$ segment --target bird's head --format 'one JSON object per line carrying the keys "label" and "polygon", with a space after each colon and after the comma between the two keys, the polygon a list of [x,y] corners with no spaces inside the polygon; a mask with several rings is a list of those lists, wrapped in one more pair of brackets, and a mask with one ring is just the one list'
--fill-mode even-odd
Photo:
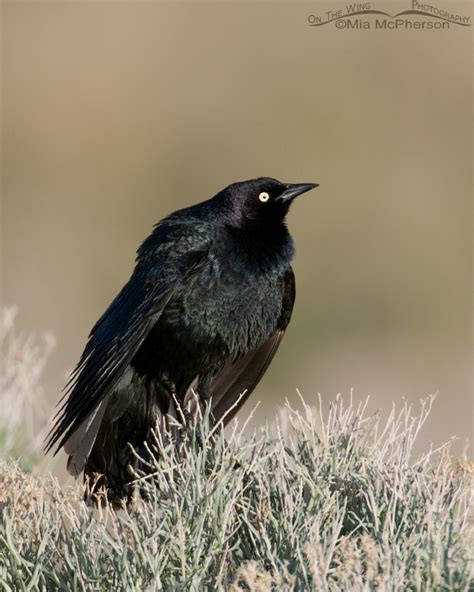
{"label": "bird's head", "polygon": [[318,186],[316,183],[294,183],[286,184],[272,178],[263,177],[231,184],[219,194],[219,198],[224,200],[229,209],[232,225],[241,226],[263,223],[265,225],[272,222],[281,223],[285,217],[293,200],[298,196]]}

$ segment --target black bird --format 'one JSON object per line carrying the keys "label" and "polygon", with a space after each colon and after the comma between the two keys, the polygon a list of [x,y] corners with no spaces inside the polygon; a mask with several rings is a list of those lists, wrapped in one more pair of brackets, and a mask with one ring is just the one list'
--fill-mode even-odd
{"label": "black bird", "polygon": [[46,450],[63,447],[68,456],[68,470],[72,475],[101,476],[99,483],[107,489],[110,500],[118,500],[128,495],[132,455],[129,444],[140,450],[158,421],[169,415],[180,417],[178,406],[185,409],[195,393],[202,404],[209,400],[213,421],[227,423],[255,388],[275,354],[291,317],[295,295],[295,281],[290,262],[294,254],[293,242],[285,223],[285,217],[294,198],[318,186],[313,183],[285,184],[271,178],[259,178],[230,185],[209,200],[175,212],[160,221],[138,250],[133,274],[91,331],[84,352],[65,389],[65,399],[46,443]]}

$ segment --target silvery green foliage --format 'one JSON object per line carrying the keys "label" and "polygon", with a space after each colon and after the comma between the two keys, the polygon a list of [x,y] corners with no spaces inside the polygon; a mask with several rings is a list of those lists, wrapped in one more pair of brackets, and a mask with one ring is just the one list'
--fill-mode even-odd
{"label": "silvery green foliage", "polygon": [[274,424],[248,439],[237,425],[226,443],[219,429],[211,429],[205,416],[196,428],[157,436],[152,449],[152,477],[136,477],[137,501],[129,508],[113,509],[105,502],[95,511],[83,501],[82,485],[64,493],[53,479],[33,478],[11,463],[0,468],[0,498],[3,502],[0,537],[0,588],[7,590],[121,590],[125,591],[186,590],[344,590],[472,590],[473,521],[470,517],[473,464],[450,458],[448,445],[413,458],[413,444],[428,415],[433,400],[424,401],[416,417],[406,404],[397,414],[394,409],[386,420],[366,414],[365,406],[346,405],[339,396],[326,416],[304,404],[301,413],[287,405]]}

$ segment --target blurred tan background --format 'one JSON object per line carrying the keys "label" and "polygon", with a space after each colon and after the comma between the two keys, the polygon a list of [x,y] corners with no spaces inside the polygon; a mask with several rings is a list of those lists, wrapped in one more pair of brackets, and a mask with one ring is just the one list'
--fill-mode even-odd
{"label": "blurred tan background", "polygon": [[[46,372],[45,385],[52,406],[57,400],[67,371],[76,363],[90,328],[131,273],[135,250],[155,222],[171,211],[209,197],[230,182],[267,174],[289,182],[318,181],[322,186],[294,205],[288,222],[296,241],[297,302],[292,322],[277,357],[251,401],[262,400],[255,426],[288,398],[295,403],[297,387],[312,404],[320,391],[325,403],[353,388],[355,401],[371,394],[371,408],[386,410],[404,397],[414,402],[431,393],[439,392],[424,438],[439,444],[454,434],[461,438],[458,451],[472,434],[471,234],[472,146],[472,28],[452,25],[445,31],[355,31],[308,27],[307,16],[335,8],[336,2],[51,2],[5,1],[1,3],[2,71],[2,303],[20,305],[20,326],[40,332],[51,328],[59,343]],[[470,2],[442,2],[461,15],[470,15]],[[385,10],[395,12],[409,8],[408,2],[383,2]]]}

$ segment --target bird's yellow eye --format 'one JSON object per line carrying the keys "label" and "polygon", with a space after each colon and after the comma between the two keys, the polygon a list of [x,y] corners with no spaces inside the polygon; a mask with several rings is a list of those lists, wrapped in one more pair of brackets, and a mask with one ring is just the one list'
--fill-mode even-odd
{"label": "bird's yellow eye", "polygon": [[270,196],[268,192],[261,192],[258,197],[261,202],[266,202],[269,200]]}

